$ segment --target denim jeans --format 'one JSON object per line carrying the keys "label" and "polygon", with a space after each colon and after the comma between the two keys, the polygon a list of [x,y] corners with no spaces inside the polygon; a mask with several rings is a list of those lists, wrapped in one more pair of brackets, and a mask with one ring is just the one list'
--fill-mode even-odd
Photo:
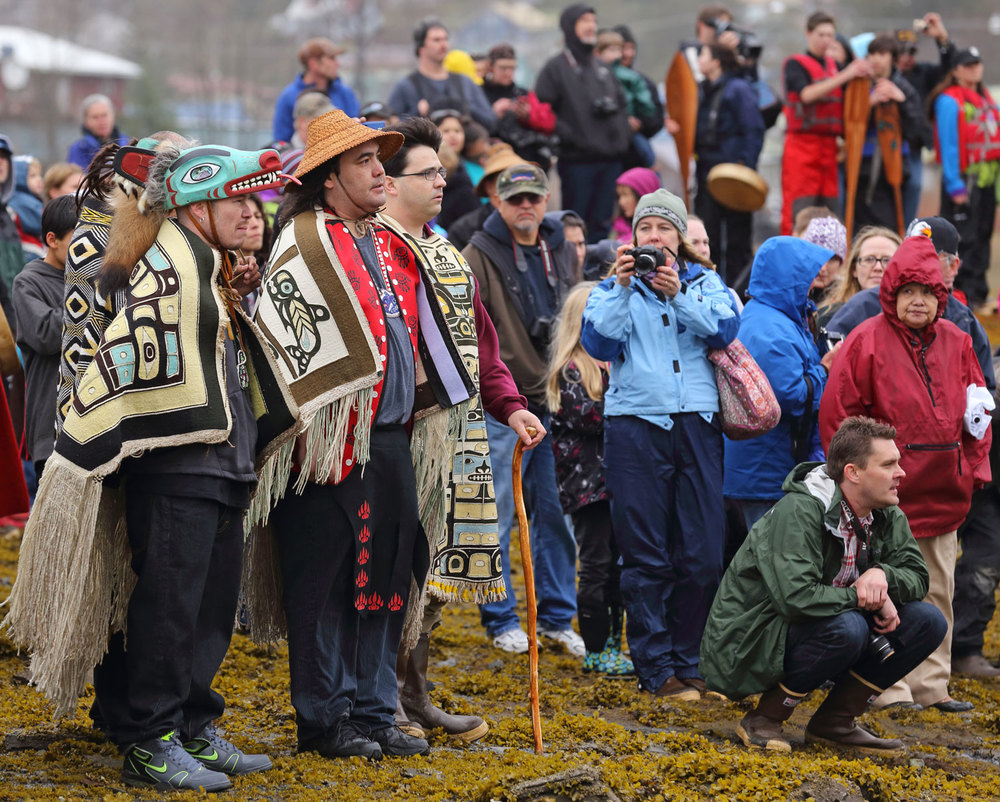
{"label": "denim jeans", "polygon": [[930,603],[915,601],[898,607],[900,625],[886,636],[896,652],[883,663],[868,653],[870,625],[862,611],[851,611],[823,619],[791,623],[786,638],[783,685],[795,693],[808,693],[823,683],[851,670],[868,683],[880,689],[886,689],[906,675],[936,649],[945,636],[947,624],[942,613]]}
{"label": "denim jeans", "polygon": [[777,503],[778,499],[762,500],[757,500],[741,499],[739,503],[742,509],[744,519],[748,532],[753,526],[760,519]]}
{"label": "denim jeans", "polygon": [[[550,443],[546,439],[534,449],[524,452],[522,462],[523,485],[526,497],[530,492],[532,512],[530,523],[531,546],[536,590],[539,628],[549,630],[569,629],[576,610],[576,547],[574,539],[567,526],[559,500],[555,472],[555,457]],[[512,471],[513,452],[518,438],[514,431],[487,414],[486,418],[499,522],[499,536],[503,574],[507,595],[506,600],[480,605],[481,620],[490,636],[495,637],[520,625],[515,609],[516,599],[510,575],[510,543],[514,514]],[[540,418],[547,430],[550,425],[550,417],[546,414]]]}
{"label": "denim jeans", "polygon": [[917,216],[922,190],[923,166],[921,156],[921,148],[912,148],[906,159],[909,170],[909,174],[902,187],[902,199],[904,214],[904,225],[908,226],[911,221]]}
{"label": "denim jeans", "polygon": [[575,211],[586,222],[589,244],[597,243],[609,234],[615,207],[615,182],[622,172],[621,161],[569,162],[560,159],[557,166],[561,183],[562,209]]}

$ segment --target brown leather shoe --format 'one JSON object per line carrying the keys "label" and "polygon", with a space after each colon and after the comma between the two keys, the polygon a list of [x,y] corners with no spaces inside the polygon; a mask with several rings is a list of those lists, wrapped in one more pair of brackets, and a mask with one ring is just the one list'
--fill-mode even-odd
{"label": "brown leather shoe", "polygon": [[679,701],[696,701],[700,700],[701,696],[700,692],[695,688],[683,682],[675,676],[671,676],[659,688],[654,695],[658,697]]}
{"label": "brown leather shoe", "polygon": [[727,701],[727,697],[724,695],[715,691],[707,690],[705,681],[699,677],[692,677],[690,678],[681,678],[681,682],[688,686],[697,690],[702,698],[717,700],[722,701]]}
{"label": "brown leather shoe", "polygon": [[974,653],[965,656],[952,658],[952,673],[983,679],[995,679],[1000,677],[1000,669],[991,663],[981,653]]}

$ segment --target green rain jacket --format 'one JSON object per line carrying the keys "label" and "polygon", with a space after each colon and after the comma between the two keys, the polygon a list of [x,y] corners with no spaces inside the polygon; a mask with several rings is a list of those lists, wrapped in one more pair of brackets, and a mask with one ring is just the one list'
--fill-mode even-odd
{"label": "green rain jacket", "polygon": [[[754,526],[725,573],[710,612],[701,647],[701,672],[709,688],[735,699],[772,688],[782,679],[786,637],[789,624],[828,618],[858,608],[855,588],[837,588],[831,584],[840,569],[845,545],[838,533],[842,493],[820,462],[797,465],[783,482],[784,497]],[[927,567],[912,535],[906,517],[896,505],[874,512],[869,562],[884,569],[890,598],[897,606],[924,598],[928,590],[929,578]]]}

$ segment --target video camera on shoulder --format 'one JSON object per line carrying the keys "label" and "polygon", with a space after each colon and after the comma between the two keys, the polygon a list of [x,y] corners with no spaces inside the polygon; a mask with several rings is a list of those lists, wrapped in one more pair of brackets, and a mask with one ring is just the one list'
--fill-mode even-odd
{"label": "video camera on shoulder", "polygon": [[736,49],[740,57],[747,61],[758,61],[762,53],[763,44],[754,32],[735,26],[731,21],[719,18],[714,20],[713,24],[717,37],[726,32],[734,32],[739,38],[739,43]]}

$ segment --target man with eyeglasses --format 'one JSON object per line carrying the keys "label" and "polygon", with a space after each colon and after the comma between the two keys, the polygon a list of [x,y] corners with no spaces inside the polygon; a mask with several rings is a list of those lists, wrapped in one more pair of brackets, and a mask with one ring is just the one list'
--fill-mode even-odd
{"label": "man with eyeglasses", "polygon": [[[412,248],[433,291],[429,294],[444,309],[455,309],[451,317],[453,342],[476,381],[479,393],[455,425],[462,431],[448,466],[447,485],[441,503],[445,516],[432,516],[421,510],[422,520],[438,524],[426,531],[430,552],[430,571],[422,586],[427,590],[423,599],[413,600],[420,636],[401,644],[397,668],[399,695],[396,716],[397,726],[408,732],[439,727],[464,742],[474,742],[489,730],[481,717],[449,714],[432,705],[426,686],[430,635],[440,624],[447,601],[483,601],[504,596],[499,564],[496,501],[489,476],[491,463],[483,409],[507,425],[529,450],[540,442],[546,430],[521,396],[500,356],[496,332],[482,303],[472,271],[454,246],[428,226],[440,212],[446,174],[438,155],[443,136],[431,120],[416,117],[407,119],[389,129],[405,136],[401,149],[385,162],[386,213],[383,220]],[[414,417],[421,420],[440,408],[433,394],[423,393],[418,384]],[[420,316],[432,313],[421,309]]]}
{"label": "man with eyeglasses", "polygon": [[[545,385],[548,371],[547,355],[551,326],[566,292],[580,279],[575,247],[566,240],[561,221],[544,215],[550,192],[545,173],[535,165],[517,164],[502,171],[495,184],[499,205],[462,253],[476,275],[482,300],[497,330],[501,359],[508,366],[520,393],[526,397],[530,408],[547,428],[549,417],[545,407]],[[538,599],[539,632],[561,642],[574,656],[583,657],[585,650],[583,642],[570,626],[576,611],[575,569],[576,547],[559,505],[553,449],[544,447],[524,455],[524,483],[533,500],[532,531]],[[501,554],[507,597],[502,601],[481,605],[481,619],[496,648],[522,653],[528,650],[528,640],[515,611],[515,599],[510,579],[509,546],[513,514],[511,467],[516,436],[497,419],[486,416],[497,502]]]}
{"label": "man with eyeglasses", "polygon": [[[949,73],[956,50],[938,13],[930,12],[918,21],[914,21],[914,29],[897,29],[894,33],[899,49],[897,68],[902,75],[916,90],[923,106],[934,87]],[[923,166],[921,159],[921,147],[911,146],[908,158],[909,172],[903,187],[904,220],[912,220],[917,213],[922,185]],[[938,47],[939,59],[937,64],[930,62],[918,62],[916,58],[919,42],[918,31],[923,34],[934,39]],[[920,126],[920,145],[927,148],[934,148],[933,130],[925,114]]]}

